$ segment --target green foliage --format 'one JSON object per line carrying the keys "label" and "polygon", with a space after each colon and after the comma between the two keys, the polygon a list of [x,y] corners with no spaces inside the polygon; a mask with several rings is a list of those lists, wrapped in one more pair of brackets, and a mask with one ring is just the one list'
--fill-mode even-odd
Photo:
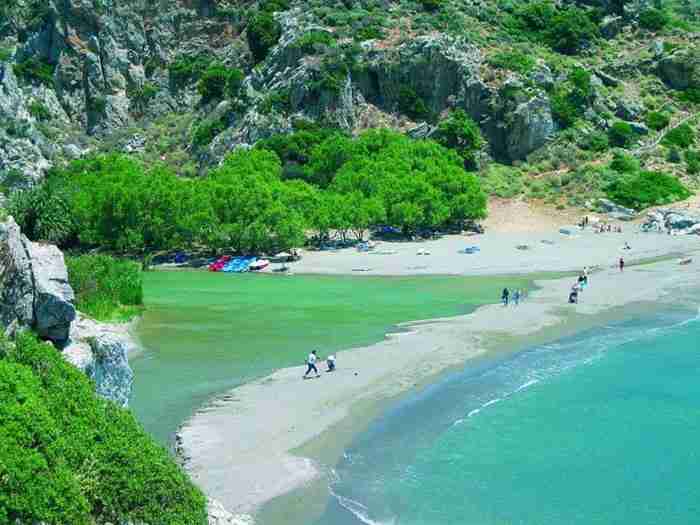
{"label": "green foliage", "polygon": [[686,165],[686,172],[690,175],[696,175],[700,174],[700,151],[687,151],[685,155]]}
{"label": "green foliage", "polygon": [[239,69],[235,68],[229,68],[219,63],[214,63],[209,65],[202,75],[197,85],[198,91],[205,102],[226,97],[232,98],[236,96],[240,89],[244,76],[243,72]]}
{"label": "green foliage", "polygon": [[639,210],[652,206],[667,204],[688,198],[692,193],[675,177],[658,172],[640,171],[622,177],[607,187],[606,192],[609,198],[615,202],[624,206]]}
{"label": "green foliage", "polygon": [[11,60],[12,57],[14,52],[14,49],[9,47],[4,47],[0,46],[0,62],[5,62]]}
{"label": "green foliage", "polygon": [[288,89],[282,89],[269,91],[267,95],[260,104],[259,111],[263,114],[270,114],[273,110],[284,113],[288,113],[292,109],[291,106],[290,93]]}
{"label": "green foliage", "polygon": [[646,115],[645,119],[645,123],[649,128],[654,130],[659,131],[667,127],[670,122],[670,117],[666,114],[661,112],[655,111],[651,111]]}
{"label": "green foliage", "polygon": [[105,109],[106,109],[107,101],[105,97],[99,95],[95,95],[88,98],[87,103],[87,108],[90,112],[97,113],[104,113]]}
{"label": "green foliage", "polygon": [[399,88],[398,99],[399,110],[414,120],[424,120],[430,118],[430,111],[422,97],[420,97],[412,87],[404,85]]}
{"label": "green foliage", "polygon": [[582,145],[583,148],[594,152],[601,152],[606,151],[609,147],[609,140],[607,134],[599,131],[596,131],[589,134]]}
{"label": "green foliage", "polygon": [[73,257],[67,257],[66,262],[70,283],[76,295],[76,308],[96,319],[106,321],[112,320],[119,315],[133,313],[134,308],[143,305],[142,279],[140,265],[131,261],[118,259],[105,255],[84,255]]}
{"label": "green foliage", "polygon": [[591,42],[598,38],[599,34],[598,28],[589,12],[576,6],[558,7],[548,0],[536,0],[516,5],[512,15],[505,18],[505,26],[513,36],[524,38],[544,43],[561,53],[570,54],[575,54],[582,50]]}
{"label": "green foliage", "polygon": [[632,145],[637,138],[637,135],[632,127],[629,123],[622,121],[617,121],[609,128],[608,133],[609,141],[613,146],[626,148]]}
{"label": "green foliage", "polygon": [[465,160],[468,167],[475,167],[476,163],[476,155],[484,144],[484,140],[477,124],[462,110],[459,109],[452,112],[448,118],[439,123],[435,135],[435,140],[440,144],[448,148],[455,149]]}
{"label": "green foliage", "polygon": [[52,119],[52,115],[49,109],[42,103],[38,101],[34,100],[30,104],[28,108],[29,113],[38,120],[43,121],[47,121]]}
{"label": "green foliage", "polygon": [[42,60],[36,57],[32,57],[24,61],[13,65],[13,70],[16,76],[23,79],[28,82],[36,83],[40,83],[48,85],[52,85],[55,65]]}
{"label": "green foliage", "polygon": [[563,127],[570,127],[582,116],[593,98],[593,88],[591,84],[591,76],[590,72],[580,67],[575,67],[569,74],[566,84],[557,86],[551,95],[550,101],[553,115]]}
{"label": "green foliage", "polygon": [[305,33],[294,41],[291,46],[292,48],[300,49],[303,54],[308,55],[317,54],[326,48],[335,45],[335,38],[332,33],[326,31],[314,30]]}
{"label": "green foliage", "polygon": [[171,82],[176,85],[184,85],[201,76],[206,71],[210,64],[210,59],[204,56],[181,56],[169,64],[168,70]]}
{"label": "green foliage", "polygon": [[483,188],[488,194],[503,198],[513,198],[523,193],[525,187],[522,172],[517,169],[508,166],[492,163],[485,172],[481,174],[481,182]]}
{"label": "green foliage", "polygon": [[442,6],[445,0],[420,0],[421,5],[426,11],[433,12],[439,10]]}
{"label": "green foliage", "polygon": [[694,87],[696,88],[687,88],[686,90],[678,92],[677,95],[678,98],[683,101],[692,104],[700,104],[700,88]]}
{"label": "green foliage", "polygon": [[639,23],[640,27],[653,31],[658,31],[664,28],[670,21],[670,16],[666,11],[654,8],[649,8],[641,12],[639,16]]}
{"label": "green foliage", "polygon": [[13,344],[3,340],[0,350],[0,449],[0,477],[3,481],[3,489],[0,493],[0,523],[65,523],[89,525],[95,523],[167,523],[175,525],[206,524],[206,499],[170,457],[168,452],[149,437],[130,412],[96,396],[92,384],[83,373],[65,361],[53,347],[39,341],[30,333],[22,333]]}
{"label": "green foliage", "polygon": [[248,25],[247,30],[248,43],[256,63],[264,60],[271,48],[276,45],[281,35],[281,27],[270,12],[261,12],[254,16]]}
{"label": "green foliage", "polygon": [[640,170],[640,163],[634,156],[619,152],[615,154],[610,166],[610,168],[615,171],[622,174],[635,173]]}
{"label": "green foliage", "polygon": [[503,50],[505,51],[500,51],[489,57],[488,62],[494,67],[502,69],[505,69],[523,74],[529,73],[534,67],[536,63],[535,59],[530,55],[518,50]]}
{"label": "green foliage", "polygon": [[223,117],[218,119],[206,120],[199,124],[195,129],[192,136],[192,143],[194,147],[198,149],[206,147],[212,142],[214,138],[226,129],[226,118]]}
{"label": "green foliage", "polygon": [[695,143],[696,137],[695,132],[691,126],[687,123],[684,123],[668,132],[663,141],[666,146],[675,146],[679,148],[686,149]]}

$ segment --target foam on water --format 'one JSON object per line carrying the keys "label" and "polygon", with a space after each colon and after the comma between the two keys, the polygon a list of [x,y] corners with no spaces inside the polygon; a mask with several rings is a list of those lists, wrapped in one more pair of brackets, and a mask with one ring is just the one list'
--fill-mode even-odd
{"label": "foam on water", "polygon": [[[695,316],[660,315],[656,318],[600,327],[581,336],[535,347],[504,360],[452,376],[431,391],[404,402],[378,420],[348,451],[345,458],[337,467],[330,496],[341,508],[353,515],[357,521],[342,519],[337,510],[328,512],[316,525],[394,523],[403,524],[464,523],[460,521],[437,521],[415,513],[428,511],[433,497],[443,498],[445,488],[430,486],[430,477],[442,472],[451,485],[458,484],[459,471],[449,475],[451,464],[460,465],[469,449],[462,440],[469,440],[495,421],[504,426],[509,421],[513,428],[500,430],[500,434],[520,433],[518,419],[512,410],[522,402],[525,396],[541,396],[540,391],[549,392],[555,384],[564,386],[587,377],[584,367],[591,366],[596,373],[606,369],[609,352],[622,348],[656,348],[668,337],[686,337],[685,330],[695,331],[700,320],[700,307]],[[552,522],[544,515],[521,519],[523,524]],[[433,511],[439,514],[444,506],[458,503],[435,500]],[[420,488],[422,502],[416,503],[411,495]],[[549,430],[548,421],[543,420],[534,426]],[[508,496],[499,496],[499,506],[508,500]],[[527,417],[536,419],[540,414],[536,411]],[[436,443],[451,443],[438,449]],[[480,505],[470,503],[476,513]],[[589,523],[598,522],[593,513]],[[479,523],[493,523],[489,518]],[[639,420],[642,426],[650,423]],[[614,381],[610,388],[618,387]],[[640,358],[647,358],[643,351]]]}

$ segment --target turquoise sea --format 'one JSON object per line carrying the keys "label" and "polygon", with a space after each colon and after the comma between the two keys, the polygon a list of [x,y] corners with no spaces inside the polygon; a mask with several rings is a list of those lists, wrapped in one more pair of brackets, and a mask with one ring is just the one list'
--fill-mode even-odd
{"label": "turquoise sea", "polygon": [[394,406],[354,441],[334,470],[327,510],[314,525],[394,524],[399,525],[511,525],[584,524],[683,525],[700,522],[700,316],[695,305],[589,330],[576,336],[474,364]]}

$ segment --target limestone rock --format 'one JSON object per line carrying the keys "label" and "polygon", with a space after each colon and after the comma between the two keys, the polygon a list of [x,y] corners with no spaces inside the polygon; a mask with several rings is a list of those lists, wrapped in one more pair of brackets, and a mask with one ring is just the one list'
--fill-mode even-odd
{"label": "limestone rock", "polygon": [[601,211],[608,214],[613,218],[626,221],[634,219],[637,214],[635,210],[621,206],[608,199],[602,198],[597,200],[597,208]]}
{"label": "limestone rock", "polygon": [[215,500],[208,498],[208,503],[207,507],[208,513],[208,525],[254,525],[254,520],[249,515],[234,515],[228,511],[219,503]]}
{"label": "limestone rock", "polygon": [[14,220],[11,217],[0,225],[0,290],[1,296],[0,317],[5,328],[14,322],[22,326],[32,326],[34,319],[34,285],[30,259],[26,247],[27,242]]}
{"label": "limestone rock", "polygon": [[509,157],[514,160],[524,158],[531,152],[544,145],[549,138],[554,134],[555,126],[549,102],[546,97],[538,95],[529,100],[518,105],[516,109],[509,116],[509,122],[506,129],[506,150]]}
{"label": "limestone rock", "polygon": [[659,61],[658,67],[659,73],[663,80],[675,89],[684,89],[693,88],[700,89],[700,46],[696,46],[678,50],[671,55],[663,58]]}

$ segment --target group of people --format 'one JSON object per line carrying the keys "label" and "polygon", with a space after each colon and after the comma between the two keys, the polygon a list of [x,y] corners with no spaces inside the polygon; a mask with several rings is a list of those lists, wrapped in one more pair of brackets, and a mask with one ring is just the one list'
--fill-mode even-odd
{"label": "group of people", "polygon": [[610,223],[600,222],[591,222],[589,216],[585,216],[580,220],[579,226],[581,229],[585,229],[592,224],[593,231],[596,233],[623,233],[623,229],[622,225],[614,225]]}
{"label": "group of people", "polygon": [[[306,359],[307,369],[303,377],[305,380],[309,375],[311,373],[315,373],[315,377],[320,377],[320,374],[316,364],[319,358],[317,350],[313,350]],[[326,359],[326,373],[332,372],[336,370],[336,359],[334,355],[329,355]]]}
{"label": "group of people", "polygon": [[524,297],[524,292],[519,289],[515,289],[512,293],[507,287],[503,289],[501,299],[504,306],[508,306],[511,303],[517,306]]}
{"label": "group of people", "polygon": [[579,300],[579,294],[588,286],[589,272],[589,268],[585,267],[583,271],[579,276],[577,280],[572,287],[569,296],[569,303],[573,304],[577,304]]}

